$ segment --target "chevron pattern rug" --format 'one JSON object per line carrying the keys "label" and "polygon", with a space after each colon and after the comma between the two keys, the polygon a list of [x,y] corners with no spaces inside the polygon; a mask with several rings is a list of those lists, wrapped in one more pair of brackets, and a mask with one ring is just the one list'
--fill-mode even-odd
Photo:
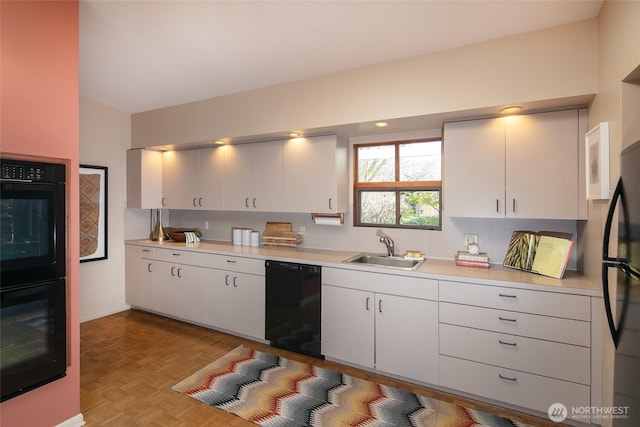
{"label": "chevron pattern rug", "polygon": [[239,346],[171,388],[176,391],[265,427],[284,427],[307,426],[324,427],[347,426],[387,427],[408,426],[437,427],[460,427],[483,426],[492,427],[527,426],[518,422],[401,390],[314,366]]}

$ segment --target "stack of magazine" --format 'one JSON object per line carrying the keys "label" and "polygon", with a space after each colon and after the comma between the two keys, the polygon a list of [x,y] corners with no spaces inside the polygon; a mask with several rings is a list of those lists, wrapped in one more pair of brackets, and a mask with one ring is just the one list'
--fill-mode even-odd
{"label": "stack of magazine", "polygon": [[562,278],[565,272],[567,265],[574,243],[571,239],[571,234],[567,233],[543,231],[538,232],[518,230],[512,233],[510,243],[503,264],[506,267],[557,278]]}
{"label": "stack of magazine", "polygon": [[484,268],[489,268],[489,258],[487,253],[481,252],[477,254],[472,254],[466,251],[458,251],[456,257],[455,256],[456,265],[461,266],[475,267]]}

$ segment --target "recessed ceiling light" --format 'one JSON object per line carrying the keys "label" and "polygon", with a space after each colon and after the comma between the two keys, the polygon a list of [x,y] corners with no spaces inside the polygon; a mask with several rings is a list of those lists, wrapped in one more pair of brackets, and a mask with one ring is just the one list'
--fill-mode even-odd
{"label": "recessed ceiling light", "polygon": [[505,107],[499,110],[502,114],[512,114],[517,113],[523,110],[524,107],[520,106],[507,106],[509,107]]}
{"label": "recessed ceiling light", "polygon": [[375,125],[376,127],[383,128],[388,126],[388,123],[386,122],[376,122]]}
{"label": "recessed ceiling light", "polygon": [[292,137],[296,138],[294,137],[299,137],[300,135],[300,133],[299,132],[295,132],[291,131],[293,132],[288,132],[288,136]]}

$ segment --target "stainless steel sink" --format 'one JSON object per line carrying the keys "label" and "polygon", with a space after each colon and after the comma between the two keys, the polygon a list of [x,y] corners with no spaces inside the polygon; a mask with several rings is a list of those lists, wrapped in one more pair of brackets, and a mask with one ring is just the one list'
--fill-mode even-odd
{"label": "stainless steel sink", "polygon": [[361,253],[342,261],[346,263],[364,264],[382,267],[409,270],[414,270],[420,267],[420,265],[425,261],[421,260],[405,259],[401,257],[395,257],[379,254]]}

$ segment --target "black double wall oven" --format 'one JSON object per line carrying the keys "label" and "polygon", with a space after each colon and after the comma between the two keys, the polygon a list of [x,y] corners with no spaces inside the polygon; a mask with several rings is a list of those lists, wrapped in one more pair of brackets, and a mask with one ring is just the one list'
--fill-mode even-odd
{"label": "black double wall oven", "polygon": [[66,165],[59,163],[47,163],[39,161],[12,160],[2,158],[0,162],[0,289],[0,401],[4,401],[65,376],[67,355],[66,324]]}

